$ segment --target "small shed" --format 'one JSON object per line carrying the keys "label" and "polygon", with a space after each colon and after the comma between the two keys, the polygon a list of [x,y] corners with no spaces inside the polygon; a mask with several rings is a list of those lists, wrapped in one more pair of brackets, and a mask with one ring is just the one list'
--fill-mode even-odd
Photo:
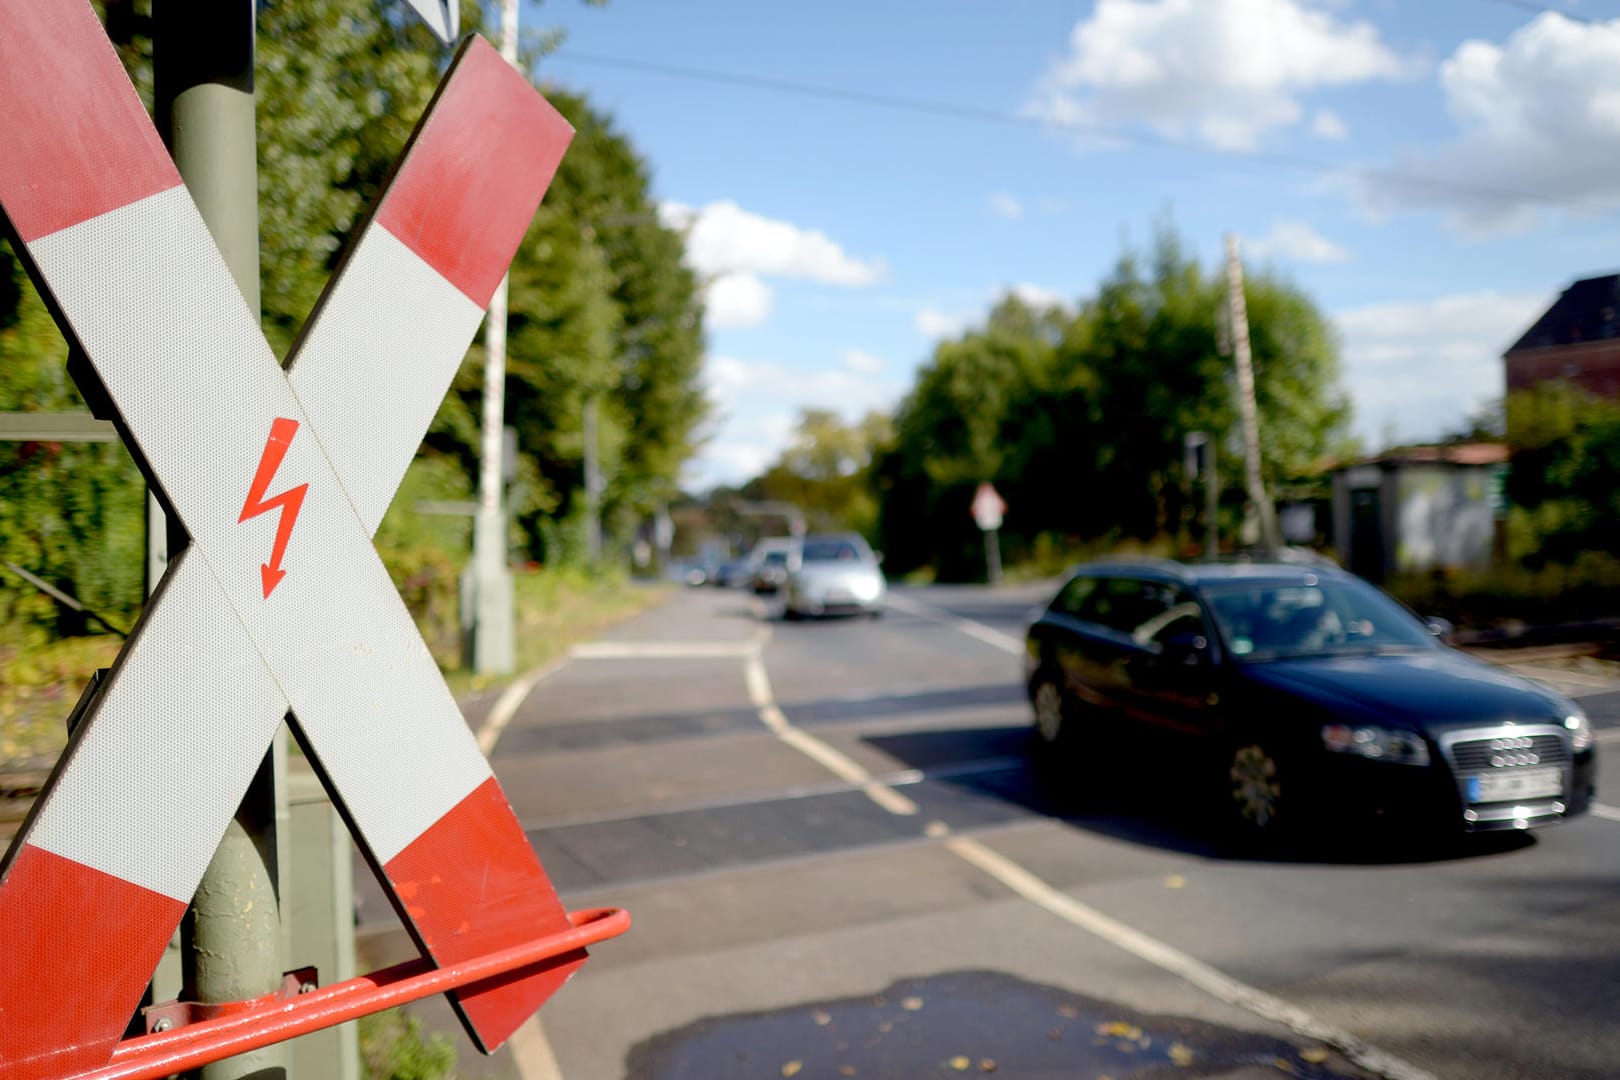
{"label": "small shed", "polygon": [[1496,544],[1496,523],[1503,511],[1502,493],[1507,467],[1507,447],[1493,442],[1400,448],[1332,470],[1333,544],[1341,564],[1367,579],[1380,582],[1397,573],[1420,573],[1435,569],[1483,567],[1491,561]]}

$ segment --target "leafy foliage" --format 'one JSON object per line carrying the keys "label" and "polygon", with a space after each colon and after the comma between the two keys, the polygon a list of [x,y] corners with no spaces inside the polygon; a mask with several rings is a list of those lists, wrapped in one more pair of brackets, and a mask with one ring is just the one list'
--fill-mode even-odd
{"label": "leafy foliage", "polygon": [[1597,398],[1568,383],[1553,383],[1509,395],[1506,402],[1506,428],[1511,455],[1506,491],[1511,507],[1509,519],[1509,554],[1532,567],[1575,563],[1583,552],[1613,550],[1615,537],[1620,535],[1620,492],[1613,479],[1620,474],[1620,403]]}
{"label": "leafy foliage", "polygon": [[[874,470],[882,497],[881,540],[898,572],[929,564],[947,579],[982,574],[982,542],[968,512],[977,484],[991,481],[1010,506],[1002,541],[1014,558],[1061,546],[1178,534],[1189,526],[1192,510],[1182,471],[1182,436],[1191,431],[1214,432],[1226,462],[1241,461],[1233,387],[1217,321],[1226,285],[1187,256],[1173,231],[1162,227],[1149,255],[1127,250],[1094,296],[1073,310],[1035,310],[1012,296],[999,303],[984,326],[938,345],[895,417],[896,442],[879,458]],[[1270,485],[1301,472],[1336,445],[1348,417],[1348,407],[1337,385],[1337,350],[1329,326],[1308,298],[1286,282],[1261,274],[1245,283],[1265,474]]]}
{"label": "leafy foliage", "polygon": [[789,502],[801,508],[807,527],[812,531],[850,529],[873,537],[879,512],[870,473],[876,450],[893,440],[888,417],[875,411],[856,423],[847,423],[830,410],[806,409],[801,412],[793,441],[777,462],[762,475],[744,486],[738,494],[753,502]]}

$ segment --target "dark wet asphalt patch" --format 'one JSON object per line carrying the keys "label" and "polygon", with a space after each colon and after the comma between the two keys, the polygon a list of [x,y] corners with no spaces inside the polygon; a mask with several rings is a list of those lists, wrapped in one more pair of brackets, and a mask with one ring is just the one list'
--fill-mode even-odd
{"label": "dark wet asphalt patch", "polygon": [[1148,1014],[995,972],[971,971],[900,981],[879,995],[808,1004],[775,1011],[708,1019],[655,1037],[631,1049],[625,1075],[640,1080],[762,1080],[769,1078],[891,1078],[895,1080],[993,1075],[1021,1080],[1076,1080],[1080,1078],[1285,1077],[1319,1080],[1367,1076],[1321,1046],[1290,1042],[1180,1017]]}

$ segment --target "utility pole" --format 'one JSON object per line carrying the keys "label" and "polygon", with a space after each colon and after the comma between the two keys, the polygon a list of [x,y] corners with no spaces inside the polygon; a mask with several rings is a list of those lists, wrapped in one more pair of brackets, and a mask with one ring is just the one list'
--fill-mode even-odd
{"label": "utility pole", "polygon": [[[255,318],[260,310],[256,127],[254,92],[255,10],[254,0],[164,0],[154,6],[154,76],[157,122],[182,177]],[[286,815],[282,781],[287,745],[283,728],[266,757],[202,879],[183,926],[182,997],[214,1004],[254,998],[278,990],[285,963],[279,905],[277,822]],[[286,1049],[278,1044],[206,1066],[194,1074],[205,1080],[285,1077]],[[187,540],[172,521],[168,548],[178,551]]]}
{"label": "utility pole", "polygon": [[1245,475],[1248,495],[1259,517],[1262,546],[1274,554],[1282,547],[1274,509],[1264,488],[1261,473],[1257,414],[1241,263],[1236,235],[1228,232],[1225,237],[1229,307],[1233,349],[1238,380],[1240,417],[1242,422],[1245,452]]}
{"label": "utility pole", "polygon": [[[507,674],[515,667],[513,596],[512,575],[508,564],[506,511],[504,505],[504,472],[502,464],[509,278],[504,274],[489,302],[485,326],[485,378],[483,395],[478,508],[474,522],[473,619],[472,648],[474,670],[480,674]],[[517,67],[518,0],[502,0],[500,53],[507,62]]]}
{"label": "utility pole", "polygon": [[584,474],[586,507],[587,555],[589,565],[594,568],[600,564],[602,556],[602,539],[600,498],[602,485],[599,456],[598,435],[599,397],[593,392],[585,399],[583,416]]}

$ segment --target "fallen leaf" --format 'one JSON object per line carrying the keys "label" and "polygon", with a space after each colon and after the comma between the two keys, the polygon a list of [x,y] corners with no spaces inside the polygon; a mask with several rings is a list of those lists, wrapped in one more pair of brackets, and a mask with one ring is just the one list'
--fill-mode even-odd
{"label": "fallen leaf", "polygon": [[1195,1059],[1195,1054],[1191,1049],[1176,1041],[1168,1048],[1168,1055],[1171,1061],[1178,1066],[1184,1067],[1192,1064]]}
{"label": "fallen leaf", "polygon": [[1173,889],[1180,889],[1185,887],[1187,883],[1185,876],[1174,874],[1166,877],[1163,882],[1165,887]]}
{"label": "fallen leaf", "polygon": [[992,1073],[997,1071],[999,1065],[992,1059],[986,1058],[979,1061],[979,1071],[986,1073]]}
{"label": "fallen leaf", "polygon": [[815,1010],[812,1014],[812,1019],[817,1026],[826,1026],[830,1024],[832,1020],[831,1015],[824,1011],[820,1010]]}
{"label": "fallen leaf", "polygon": [[1096,1029],[1097,1034],[1134,1042],[1140,1039],[1143,1033],[1140,1028],[1123,1021],[1114,1021],[1098,1025]]}
{"label": "fallen leaf", "polygon": [[892,1022],[888,1021],[883,1021],[878,1026],[878,1031],[883,1034],[886,1034],[892,1031],[894,1026]]}
{"label": "fallen leaf", "polygon": [[798,1074],[802,1068],[802,1062],[795,1060],[784,1063],[781,1067],[780,1072],[783,1077],[792,1077]]}
{"label": "fallen leaf", "polygon": [[902,1008],[908,1011],[920,1011],[924,1006],[924,1002],[922,998],[914,996],[905,998],[901,1003]]}
{"label": "fallen leaf", "polygon": [[1065,1031],[1061,1028],[1055,1028],[1048,1031],[1047,1038],[1051,1041],[1060,1041]]}
{"label": "fallen leaf", "polygon": [[964,1055],[958,1055],[951,1058],[948,1063],[951,1068],[957,1071],[966,1071],[971,1067],[972,1063],[971,1059]]}
{"label": "fallen leaf", "polygon": [[1325,1062],[1330,1055],[1326,1049],[1318,1047],[1312,1047],[1300,1051],[1299,1056],[1301,1059],[1309,1063],[1318,1064]]}
{"label": "fallen leaf", "polygon": [[1068,1004],[1060,1006],[1057,1010],[1058,1014],[1067,1018],[1077,1018],[1080,1014],[1079,1009],[1075,1006]]}
{"label": "fallen leaf", "polygon": [[840,1076],[853,1077],[857,1075],[857,1068],[852,1065],[842,1065],[839,1070]]}

